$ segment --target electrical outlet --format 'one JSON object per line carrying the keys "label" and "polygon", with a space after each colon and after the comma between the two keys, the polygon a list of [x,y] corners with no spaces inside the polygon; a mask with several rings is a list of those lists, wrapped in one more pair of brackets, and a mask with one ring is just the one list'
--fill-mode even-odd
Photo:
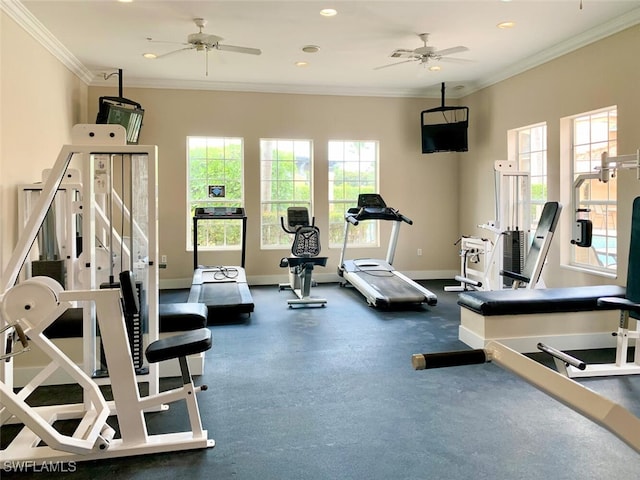
{"label": "electrical outlet", "polygon": [[422,249],[420,248],[418,249],[417,250],[417,256],[422,256]]}
{"label": "electrical outlet", "polygon": [[166,255],[162,255],[161,258],[161,263],[166,264],[167,262],[167,257]]}

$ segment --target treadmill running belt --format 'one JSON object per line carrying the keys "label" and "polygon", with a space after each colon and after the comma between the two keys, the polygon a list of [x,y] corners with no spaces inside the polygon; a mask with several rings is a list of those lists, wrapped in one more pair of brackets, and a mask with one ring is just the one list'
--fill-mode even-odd
{"label": "treadmill running belt", "polygon": [[239,305],[242,301],[242,298],[235,282],[217,282],[215,283],[204,283],[203,282],[199,301],[209,306]]}
{"label": "treadmill running belt", "polygon": [[366,281],[378,294],[378,299],[388,305],[399,303],[421,303],[426,301],[425,295],[421,292],[413,288],[406,282],[400,278],[388,272],[379,271],[379,274],[364,271],[352,272]]}

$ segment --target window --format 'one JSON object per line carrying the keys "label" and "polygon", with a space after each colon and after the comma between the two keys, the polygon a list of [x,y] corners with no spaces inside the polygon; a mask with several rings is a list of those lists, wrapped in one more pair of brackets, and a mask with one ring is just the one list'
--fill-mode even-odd
{"label": "window", "polygon": [[[331,247],[341,247],[344,241],[344,217],[347,210],[357,205],[358,195],[362,193],[378,193],[378,141],[343,141],[333,140],[328,142],[329,188],[329,243]],[[364,222],[356,228],[350,229],[349,244],[357,246],[378,246],[378,222]]]}
{"label": "window", "polygon": [[[203,137],[187,137],[188,178],[187,249],[193,249],[193,218],[196,207],[241,207],[243,203],[243,138]],[[202,249],[237,249],[241,248],[242,232],[242,223],[236,220],[201,221],[198,226],[198,247]]]}
{"label": "window", "polygon": [[573,264],[597,270],[615,273],[617,262],[617,233],[616,229],[617,217],[616,213],[617,197],[617,177],[612,177],[606,182],[600,182],[596,168],[601,165],[601,156],[605,151],[611,156],[617,156],[617,111],[616,106],[579,115],[572,118],[572,140],[571,144],[572,164],[572,176],[578,191],[573,193],[574,203],[573,208],[588,211],[580,213],[580,217],[591,219],[593,226],[592,248],[571,246],[571,259]]}
{"label": "window", "polygon": [[307,207],[312,216],[312,202],[312,140],[260,139],[261,187],[261,247],[266,248],[290,248],[292,237],[281,229],[280,218],[286,216],[287,208],[291,206]]}
{"label": "window", "polygon": [[510,157],[516,159],[519,170],[530,174],[530,196],[529,200],[531,225],[530,226],[531,236],[535,231],[544,205],[547,200],[547,131],[546,124],[542,123],[509,131],[510,143]]}

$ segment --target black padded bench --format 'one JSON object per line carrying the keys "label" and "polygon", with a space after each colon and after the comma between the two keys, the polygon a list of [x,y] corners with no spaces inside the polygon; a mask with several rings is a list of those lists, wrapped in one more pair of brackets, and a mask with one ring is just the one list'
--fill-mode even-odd
{"label": "black padded bench", "polygon": [[458,305],[486,316],[497,315],[521,315],[541,313],[574,312],[598,310],[606,308],[597,306],[597,299],[603,297],[625,297],[626,288],[615,285],[571,287],[562,288],[502,290],[490,291],[472,291],[460,293],[458,299]]}
{"label": "black padded bench", "polygon": [[458,299],[461,321],[459,332],[459,339],[474,348],[483,348],[488,341],[499,341],[521,352],[536,352],[538,342],[553,344],[557,348],[565,350],[610,347],[615,345],[615,340],[610,334],[615,330],[618,311],[615,306],[598,306],[597,301],[599,297],[625,297],[626,288],[614,285],[538,289],[515,289],[488,291],[470,291],[460,293]]}

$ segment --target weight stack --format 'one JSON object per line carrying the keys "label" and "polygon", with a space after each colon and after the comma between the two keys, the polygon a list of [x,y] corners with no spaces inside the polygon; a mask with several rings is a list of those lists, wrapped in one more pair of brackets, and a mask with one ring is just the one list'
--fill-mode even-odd
{"label": "weight stack", "polygon": [[[506,230],[503,235],[503,263],[502,270],[509,271],[516,273],[523,273],[525,256],[524,247],[524,236],[525,232],[522,230]],[[511,287],[513,280],[503,277],[503,287]]]}
{"label": "weight stack", "polygon": [[[141,314],[132,314],[124,309],[125,322],[134,368],[138,374],[148,373],[146,367],[143,367],[144,360],[143,343],[143,319]],[[142,282],[136,282],[136,291],[138,295],[138,302],[142,310],[143,300],[143,293]],[[101,355],[100,357],[101,365],[100,375],[108,375],[104,352],[101,348]],[[112,283],[104,283],[100,285],[100,289],[107,289],[120,288],[120,282],[114,282]]]}

